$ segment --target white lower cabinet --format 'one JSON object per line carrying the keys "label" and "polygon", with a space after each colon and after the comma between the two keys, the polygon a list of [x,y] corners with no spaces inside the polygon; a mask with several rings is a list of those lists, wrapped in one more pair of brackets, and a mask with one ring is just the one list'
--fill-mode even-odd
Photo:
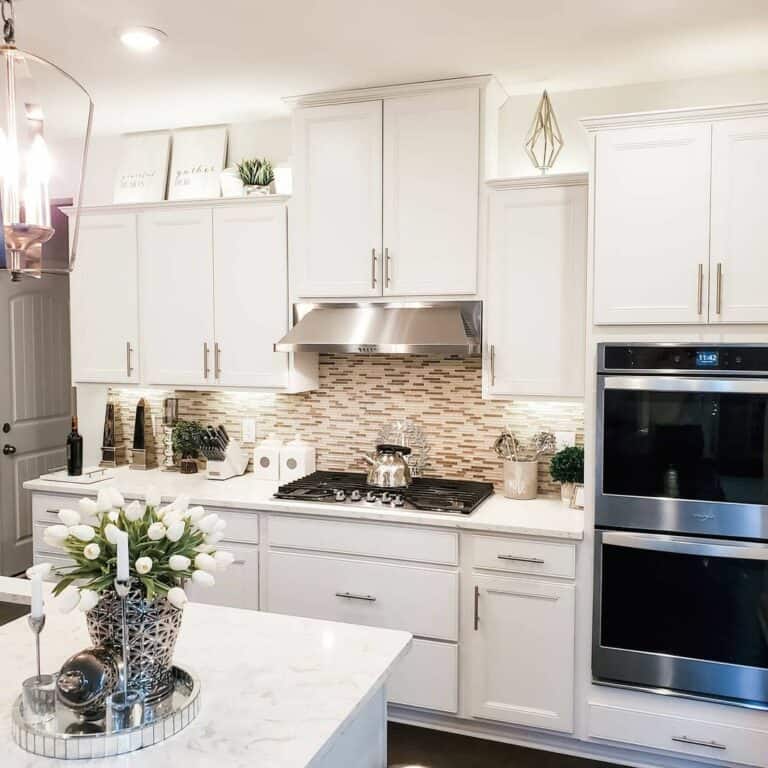
{"label": "white lower cabinet", "polygon": [[473,623],[468,635],[470,667],[469,705],[473,716],[492,720],[565,732],[573,732],[574,685],[575,585],[522,578],[473,575]]}
{"label": "white lower cabinet", "polygon": [[614,706],[591,703],[589,707],[588,733],[590,737],[643,747],[670,751],[701,760],[716,760],[764,767],[768,762],[768,731],[744,728],[715,722],[707,722],[697,719],[678,717]]}
{"label": "white lower cabinet", "polygon": [[[258,546],[223,542],[220,546],[234,555],[235,559],[227,571],[215,574],[216,583],[213,588],[200,587],[189,583],[185,589],[191,601],[229,607],[255,610],[259,610],[259,553]],[[255,518],[253,524],[258,525]]]}
{"label": "white lower cabinet", "polygon": [[458,646],[453,643],[438,642],[415,638],[407,655],[400,661],[387,686],[387,694],[389,702],[396,704],[430,709],[449,713],[456,713],[458,709]]}

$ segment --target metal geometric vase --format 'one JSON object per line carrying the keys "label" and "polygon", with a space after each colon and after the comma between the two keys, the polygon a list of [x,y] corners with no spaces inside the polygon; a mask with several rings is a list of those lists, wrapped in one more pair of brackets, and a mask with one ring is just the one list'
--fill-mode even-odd
{"label": "metal geometric vase", "polygon": [[[141,589],[133,588],[126,599],[128,643],[129,688],[143,692],[148,700],[155,701],[169,694],[173,687],[172,663],[174,651],[184,611],[174,607],[165,597],[159,597],[150,602],[143,598]],[[122,646],[122,624],[121,601],[114,590],[109,590],[102,597],[97,606],[86,614],[88,629],[93,646],[109,648],[120,657]]]}

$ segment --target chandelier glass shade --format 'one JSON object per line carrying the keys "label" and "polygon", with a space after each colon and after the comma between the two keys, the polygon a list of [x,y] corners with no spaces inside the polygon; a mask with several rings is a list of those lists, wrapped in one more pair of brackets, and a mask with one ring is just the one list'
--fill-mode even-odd
{"label": "chandelier glass shade", "polygon": [[[13,281],[25,276],[39,277],[44,273],[71,273],[75,261],[79,223],[78,203],[82,196],[82,187],[93,114],[93,103],[86,89],[70,75],[50,61],[16,47],[15,42],[12,1],[0,0],[4,23],[4,42],[0,43],[0,213],[4,236],[0,242],[0,268],[8,271]],[[69,221],[70,236],[66,261],[49,265],[45,263],[43,245],[56,234],[51,218],[50,184],[53,164],[48,145],[50,134],[62,150],[58,160],[63,162],[69,178],[75,177],[77,197]]]}

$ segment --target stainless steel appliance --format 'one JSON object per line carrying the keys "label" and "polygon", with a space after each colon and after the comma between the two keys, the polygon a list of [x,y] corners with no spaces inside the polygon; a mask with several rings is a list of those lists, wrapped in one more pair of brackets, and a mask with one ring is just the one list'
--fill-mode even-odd
{"label": "stainless steel appliance", "polygon": [[599,346],[596,460],[596,530],[593,676],[596,681],[768,709],[768,345],[726,345],[604,344]]}
{"label": "stainless steel appliance", "polygon": [[405,457],[411,453],[411,449],[405,446],[390,444],[379,444],[376,448],[376,452],[372,457],[364,453],[363,458],[370,466],[367,478],[368,485],[384,488],[404,488],[410,485],[412,481],[411,469]]}
{"label": "stainless steel appliance", "polygon": [[408,488],[390,489],[371,486],[367,483],[367,476],[361,473],[317,471],[300,479],[279,487],[275,498],[305,502],[352,504],[364,506],[381,506],[440,513],[471,514],[486,499],[494,493],[492,483],[425,477],[415,477]]}

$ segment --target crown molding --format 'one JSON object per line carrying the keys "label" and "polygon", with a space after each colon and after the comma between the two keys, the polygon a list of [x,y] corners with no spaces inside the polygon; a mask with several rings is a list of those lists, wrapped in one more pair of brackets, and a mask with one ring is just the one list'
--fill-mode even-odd
{"label": "crown molding", "polygon": [[526,177],[498,178],[487,180],[486,185],[490,190],[502,190],[536,188],[547,188],[581,186],[588,186],[588,173],[582,173],[557,174]]}
{"label": "crown molding", "polygon": [[685,124],[690,123],[764,116],[768,116],[768,103],[764,102],[737,105],[715,106],[664,110],[590,117],[581,119],[581,123],[587,132],[592,133],[603,130],[640,126]]}
{"label": "crown molding", "polygon": [[449,89],[472,87],[483,88],[496,78],[492,75],[487,74],[468,77],[460,77],[429,81],[334,91],[313,93],[283,98],[283,102],[292,107],[296,108],[368,101],[433,92]]}
{"label": "crown molding", "polygon": [[[121,212],[140,212],[145,210],[202,208],[263,205],[274,204],[286,204],[290,199],[289,195],[256,195],[248,197],[228,198],[223,197],[210,199],[175,201],[163,201],[148,203],[122,203],[87,206],[79,206],[80,214],[116,213]],[[60,209],[63,213],[69,216],[75,212],[75,206],[67,206]]]}

